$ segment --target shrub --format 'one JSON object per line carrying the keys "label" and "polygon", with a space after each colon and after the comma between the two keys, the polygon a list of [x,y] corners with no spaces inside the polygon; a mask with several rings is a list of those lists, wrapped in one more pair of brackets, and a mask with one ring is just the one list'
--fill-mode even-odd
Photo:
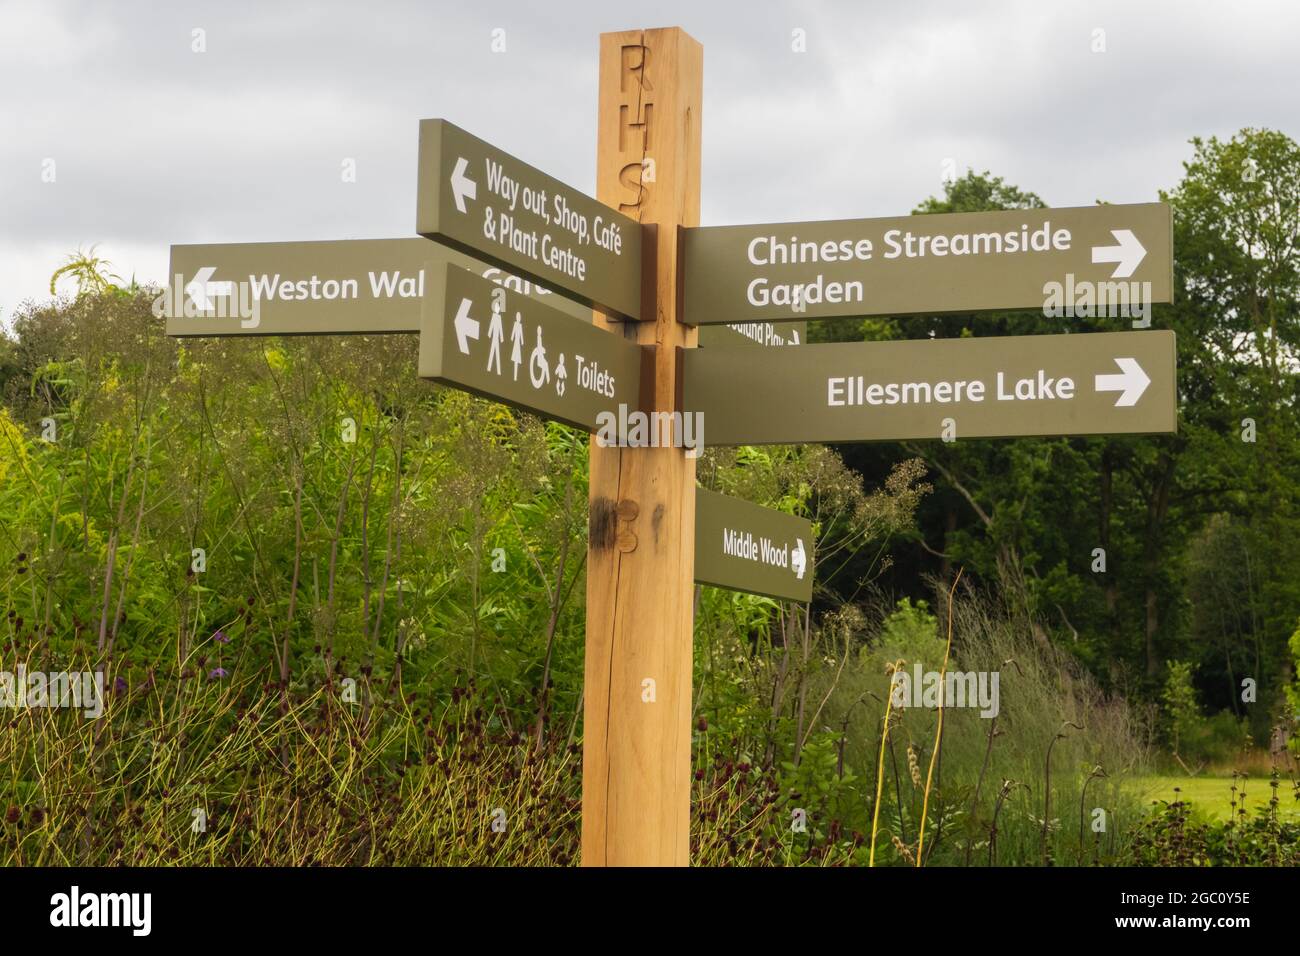
{"label": "shrub", "polygon": [[1267,806],[1256,808],[1254,816],[1248,815],[1244,805],[1237,805],[1237,784],[1233,783],[1233,815],[1228,821],[1207,821],[1195,816],[1193,804],[1182,800],[1161,801],[1156,809],[1137,829],[1124,861],[1127,865],[1148,866],[1300,866],[1300,822],[1279,817],[1279,776],[1275,769],[1270,784],[1273,794]]}

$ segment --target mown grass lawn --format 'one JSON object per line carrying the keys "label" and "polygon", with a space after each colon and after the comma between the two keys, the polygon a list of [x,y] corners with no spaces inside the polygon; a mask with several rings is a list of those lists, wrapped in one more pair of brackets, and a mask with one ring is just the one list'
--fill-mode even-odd
{"label": "mown grass lawn", "polygon": [[[1231,816],[1232,777],[1189,777],[1152,775],[1134,778],[1128,785],[1148,806],[1157,799],[1172,802],[1177,798],[1190,803],[1194,811],[1202,814],[1209,819],[1226,820]],[[1236,781],[1239,807],[1243,790],[1245,794],[1245,807],[1252,817],[1257,808],[1266,807],[1272,795],[1269,777],[1252,777]],[[1290,780],[1281,778],[1277,792],[1280,812],[1291,815],[1300,814]]]}

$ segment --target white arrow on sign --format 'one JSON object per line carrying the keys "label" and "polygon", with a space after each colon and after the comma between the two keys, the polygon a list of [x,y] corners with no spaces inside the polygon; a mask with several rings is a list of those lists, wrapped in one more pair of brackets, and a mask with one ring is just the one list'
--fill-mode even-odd
{"label": "white arrow on sign", "polygon": [[459,157],[450,178],[450,182],[454,201],[458,211],[462,213],[466,213],[465,198],[476,199],[476,183],[468,178],[466,174],[468,162],[465,158]]}
{"label": "white arrow on sign", "polygon": [[1095,376],[1095,391],[1100,392],[1118,391],[1122,393],[1115,402],[1116,407],[1134,406],[1151,381],[1136,360],[1130,357],[1114,359],[1123,372],[1119,374],[1099,374]]}
{"label": "white arrow on sign", "polygon": [[480,324],[478,320],[472,319],[468,314],[473,302],[467,298],[463,298],[454,321],[454,326],[460,351],[464,354],[469,355],[468,339],[479,339]]}
{"label": "white arrow on sign", "polygon": [[215,267],[207,266],[197,270],[191,282],[184,288],[198,310],[206,311],[214,306],[210,296],[228,296],[232,294],[233,284],[230,280],[216,282],[212,281],[212,277],[215,272]]}
{"label": "white arrow on sign", "polygon": [[803,542],[801,538],[796,538],[796,547],[793,551],[791,557],[791,564],[796,576],[796,580],[802,580],[806,569],[806,555]]}
{"label": "white arrow on sign", "polygon": [[1092,247],[1092,264],[1117,263],[1111,278],[1129,278],[1144,258],[1147,251],[1131,230],[1125,229],[1110,230],[1112,235],[1117,241],[1119,245],[1102,247],[1098,246]]}

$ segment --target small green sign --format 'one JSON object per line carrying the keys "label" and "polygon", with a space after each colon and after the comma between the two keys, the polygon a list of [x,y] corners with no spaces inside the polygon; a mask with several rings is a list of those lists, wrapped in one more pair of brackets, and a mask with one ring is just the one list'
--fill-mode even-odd
{"label": "small green sign", "polygon": [[694,325],[779,320],[1044,308],[1049,315],[1128,315],[1139,303],[1172,302],[1172,218],[1168,205],[1154,203],[759,225],[691,228],[684,231],[684,321]]}
{"label": "small green sign", "polygon": [[705,446],[931,439],[958,441],[969,438],[1175,433],[1176,429],[1175,334],[1168,330],[807,345],[797,349],[687,349],[683,355],[683,411],[700,415]]}
{"label": "small green sign", "polygon": [[419,347],[419,375],[503,402],[539,415],[593,431],[607,425],[613,435],[615,422],[642,407],[641,384],[643,349],[633,342],[558,311],[471,272],[444,264],[431,265]]}
{"label": "small green sign", "polygon": [[808,602],[811,598],[814,567],[812,525],[808,520],[698,487],[696,491],[695,582],[789,600]]}
{"label": "small green sign", "polygon": [[642,318],[642,237],[640,224],[443,120],[422,120],[420,127],[417,232],[580,300],[630,318]]}
{"label": "small green sign", "polygon": [[781,322],[762,322],[736,323],[725,325],[704,325],[698,329],[698,344],[702,347],[721,347],[744,346],[780,347],[807,344],[807,321]]}
{"label": "small green sign", "polygon": [[419,333],[429,265],[447,261],[528,296],[589,320],[591,311],[532,283],[422,237],[396,239],[172,245],[170,279],[159,311],[166,315],[166,334],[179,337],[253,335]]}

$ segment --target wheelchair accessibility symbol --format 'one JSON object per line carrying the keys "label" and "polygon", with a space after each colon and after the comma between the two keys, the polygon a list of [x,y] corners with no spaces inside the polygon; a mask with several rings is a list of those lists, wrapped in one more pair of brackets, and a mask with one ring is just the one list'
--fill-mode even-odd
{"label": "wheelchair accessibility symbol", "polygon": [[530,380],[534,389],[540,389],[550,381],[550,368],[546,360],[546,351],[542,342],[542,330],[540,325],[537,329],[536,345],[530,356],[529,370]]}

